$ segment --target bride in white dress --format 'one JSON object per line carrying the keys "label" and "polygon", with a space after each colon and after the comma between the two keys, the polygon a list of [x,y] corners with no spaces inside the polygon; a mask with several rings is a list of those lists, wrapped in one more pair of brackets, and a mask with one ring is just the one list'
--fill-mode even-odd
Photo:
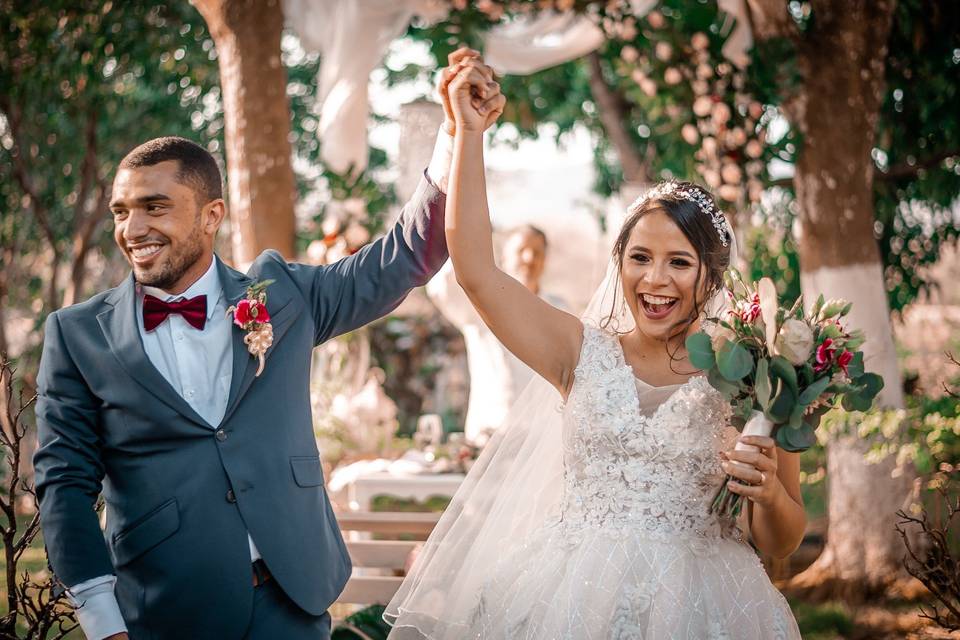
{"label": "bride in white dress", "polygon": [[706,305],[721,299],[721,274],[729,262],[734,238],[709,193],[690,183],[664,183],[633,204],[613,251],[612,269],[582,319],[555,309],[495,268],[483,173],[482,130],[503,108],[499,101],[480,114],[471,107],[466,76],[490,71],[478,63],[465,65],[447,88],[456,118],[455,148],[446,209],[446,235],[457,278],[488,325],[507,348],[543,377],[526,389],[503,430],[489,443],[441,519],[384,616],[394,627],[390,638],[514,640],[671,639],[699,640],[800,639],[799,631],[786,601],[770,582],[758,558],[734,522],[709,514],[710,501],[728,471],[738,479],[730,489],[749,498],[745,515],[753,544],[764,553],[783,558],[798,546],[805,528],[797,455],[777,450],[772,438],[743,438],[761,449],[759,453],[732,451],[739,434],[729,425],[730,407],[685,358],[684,338],[698,328]]}

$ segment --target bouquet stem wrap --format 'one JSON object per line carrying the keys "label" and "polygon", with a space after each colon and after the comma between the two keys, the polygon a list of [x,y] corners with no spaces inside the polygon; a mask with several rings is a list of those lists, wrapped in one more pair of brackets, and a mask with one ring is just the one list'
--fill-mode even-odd
{"label": "bouquet stem wrap", "polygon": [[[711,511],[723,517],[730,517],[734,518],[738,516],[742,507],[743,497],[730,491],[727,486],[727,482],[736,479],[728,475],[715,497],[711,507]],[[742,432],[742,436],[763,436],[768,437],[773,433],[774,424],[762,412],[754,410],[745,425]],[[760,448],[738,441],[734,450],[758,452]],[[731,460],[731,464],[751,469],[754,467]]]}

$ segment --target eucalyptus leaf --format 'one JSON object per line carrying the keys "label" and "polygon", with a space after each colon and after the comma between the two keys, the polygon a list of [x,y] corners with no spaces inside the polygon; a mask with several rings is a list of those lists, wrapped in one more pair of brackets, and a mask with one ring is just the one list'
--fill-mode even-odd
{"label": "eucalyptus leaf", "polygon": [[805,389],[802,392],[799,397],[799,402],[805,406],[814,402],[827,388],[830,384],[831,380],[829,376],[825,376],[815,381]]}
{"label": "eucalyptus leaf", "polygon": [[707,377],[709,384],[723,394],[728,401],[734,397],[739,394],[740,389],[737,385],[724,379],[716,368],[712,368],[708,370]]}
{"label": "eucalyptus leaf", "polygon": [[876,396],[884,387],[884,380],[880,375],[873,373],[865,373],[857,379],[857,383],[863,386],[864,389],[861,393],[862,396],[872,401]]}
{"label": "eucalyptus leaf", "polygon": [[754,409],[753,399],[751,397],[747,397],[740,400],[737,404],[735,411],[736,415],[737,415],[745,420],[749,420]]}
{"label": "eucalyptus leaf", "polygon": [[786,423],[789,419],[796,403],[792,392],[784,385],[780,385],[779,391],[766,412],[767,417],[776,424],[781,424]]}
{"label": "eucalyptus leaf", "polygon": [[775,438],[780,447],[789,452],[800,452],[805,451],[816,444],[816,436],[813,428],[809,425],[802,422],[798,428],[791,428],[787,426],[778,427]]}
{"label": "eucalyptus leaf", "polygon": [[851,379],[856,379],[864,375],[865,371],[864,366],[864,356],[863,352],[856,352],[853,357],[853,358],[847,366],[847,370],[848,374]]}
{"label": "eucalyptus leaf", "polygon": [[797,429],[802,425],[803,416],[804,416],[805,405],[798,403],[792,409],[788,423],[788,428]]}
{"label": "eucalyptus leaf", "polygon": [[865,397],[856,391],[851,393],[848,393],[843,396],[842,405],[843,409],[847,411],[868,411],[872,405],[872,398]]}
{"label": "eucalyptus leaf", "polygon": [[716,362],[710,338],[705,332],[699,332],[689,336],[686,340],[686,346],[691,364],[695,367],[701,370],[708,370],[714,367]]}
{"label": "eucalyptus leaf", "polygon": [[781,356],[775,356],[771,361],[770,368],[774,375],[775,375],[784,381],[789,389],[796,398],[799,395],[798,382],[795,368],[791,363]]}
{"label": "eucalyptus leaf", "polygon": [[749,351],[739,344],[728,341],[720,350],[716,357],[717,368],[722,376],[727,380],[735,383],[750,374],[753,369],[754,363],[753,359]]}
{"label": "eucalyptus leaf", "polygon": [[772,390],[769,375],[769,365],[768,360],[764,358],[760,358],[756,365],[754,390],[756,395],[757,401],[761,408],[766,411],[770,402]]}

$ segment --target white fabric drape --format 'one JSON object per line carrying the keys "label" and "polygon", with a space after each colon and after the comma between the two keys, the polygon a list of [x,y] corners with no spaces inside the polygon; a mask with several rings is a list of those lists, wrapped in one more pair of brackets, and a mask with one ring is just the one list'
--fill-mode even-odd
{"label": "white fabric drape", "polygon": [[[317,133],[322,143],[321,158],[331,169],[342,173],[352,166],[356,173],[365,169],[368,161],[367,129],[369,113],[368,86],[370,73],[381,61],[391,41],[400,36],[415,17],[427,25],[446,18],[449,4],[442,0],[284,0],[285,23],[296,33],[305,49],[322,55],[319,85],[320,120]],[[601,46],[605,37],[601,29],[586,17],[572,13],[542,12],[536,15],[520,17],[491,29],[485,38],[484,54],[488,63],[501,74],[525,75],[581,57]],[[723,54],[736,65],[743,66],[749,61],[746,51],[753,45],[745,0],[718,0],[718,6],[738,22],[723,48]],[[630,0],[633,14],[641,18],[655,7],[659,0]]]}
{"label": "white fabric drape", "polygon": [[[484,55],[487,62],[499,73],[505,75],[526,75],[579,58],[599,48],[605,40],[605,34],[590,18],[570,12],[542,12],[535,15],[520,17],[491,29],[484,39]],[[718,0],[718,7],[736,21],[736,26],[721,50],[725,57],[738,66],[745,66],[749,59],[746,52],[753,45],[745,0]],[[658,4],[658,0],[630,0],[632,14],[639,18],[644,16]]]}
{"label": "white fabric drape", "polygon": [[317,101],[320,106],[320,118],[317,134],[321,141],[321,158],[328,167],[341,174],[352,166],[356,174],[366,168],[368,160],[367,130],[369,113],[368,84],[371,71],[379,65],[391,41],[403,34],[411,20],[416,17],[427,23],[434,22],[446,16],[447,10],[442,0],[284,0],[286,24],[297,34],[305,50],[321,53],[321,63]]}

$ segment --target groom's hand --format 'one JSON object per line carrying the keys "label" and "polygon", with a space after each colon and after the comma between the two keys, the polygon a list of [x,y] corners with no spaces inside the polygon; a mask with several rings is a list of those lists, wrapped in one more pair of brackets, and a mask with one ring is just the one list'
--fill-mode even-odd
{"label": "groom's hand", "polygon": [[128,633],[124,632],[116,634],[107,637],[105,640],[129,640]]}
{"label": "groom's hand", "polygon": [[469,85],[471,106],[479,113],[486,113],[485,129],[492,125],[502,112],[502,103],[499,84],[495,82],[493,70],[484,63],[478,51],[462,46],[448,56],[448,66],[442,70],[438,81],[437,90],[444,108],[445,118],[443,126],[446,132],[452,136],[456,134],[456,118],[450,95],[450,83],[459,76]]}

